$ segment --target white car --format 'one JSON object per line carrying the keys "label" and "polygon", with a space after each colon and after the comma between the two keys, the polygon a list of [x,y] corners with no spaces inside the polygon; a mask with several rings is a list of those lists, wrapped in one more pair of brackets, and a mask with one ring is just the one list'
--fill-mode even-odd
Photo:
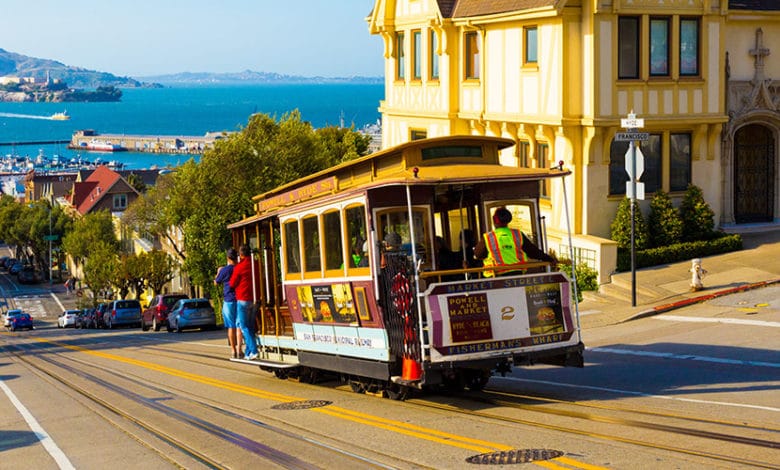
{"label": "white car", "polygon": [[68,310],[61,313],[58,318],[57,323],[58,321],[58,328],[74,327],[77,315],[80,311],[76,309]]}
{"label": "white car", "polygon": [[11,318],[16,315],[21,314],[24,312],[20,309],[11,309],[6,312],[3,316],[3,326],[6,327],[10,327],[11,325]]}

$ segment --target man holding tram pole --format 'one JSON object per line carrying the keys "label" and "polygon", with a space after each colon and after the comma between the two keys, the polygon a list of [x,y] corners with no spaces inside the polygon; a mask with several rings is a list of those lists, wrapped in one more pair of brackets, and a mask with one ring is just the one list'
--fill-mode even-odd
{"label": "man holding tram pole", "polygon": [[[543,252],[519,230],[507,227],[512,220],[512,213],[504,207],[500,207],[493,213],[493,220],[494,230],[483,235],[474,250],[474,256],[478,259],[484,259],[484,267],[511,265],[525,263],[531,258],[552,263],[554,268],[557,264],[557,259]],[[522,269],[486,271],[482,273],[486,277],[492,277],[496,275],[509,275],[522,274],[526,271]]]}
{"label": "man holding tram pole", "polygon": [[237,303],[237,322],[238,326],[241,330],[246,348],[245,355],[245,359],[250,360],[255,360],[258,356],[258,349],[254,330],[255,318],[254,306],[252,292],[252,270],[251,251],[248,245],[244,244],[239,247],[239,263],[235,265],[230,280],[230,287],[234,290]]}

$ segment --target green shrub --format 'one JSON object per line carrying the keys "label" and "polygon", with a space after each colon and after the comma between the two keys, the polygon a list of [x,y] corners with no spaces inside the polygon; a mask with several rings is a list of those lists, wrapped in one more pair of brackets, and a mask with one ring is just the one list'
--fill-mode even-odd
{"label": "green shrub", "polygon": [[[576,267],[577,302],[581,302],[583,299],[583,291],[593,291],[598,289],[598,272],[586,264],[584,263],[578,263]],[[563,272],[567,274],[570,279],[572,279],[572,265],[571,260],[566,259],[559,260],[558,268]]]}
{"label": "green shrub", "polygon": [[680,207],[680,213],[683,223],[683,240],[688,241],[705,240],[713,238],[714,228],[714,212],[704,200],[702,190],[697,186],[690,184],[687,189]]}
{"label": "green shrub", "polygon": [[[713,232],[716,237],[710,240],[703,240],[679,243],[667,246],[636,251],[635,262],[635,268],[640,268],[672,263],[724,253],[742,250],[742,237],[738,234],[727,235],[720,232]],[[631,270],[630,250],[618,249],[618,271],[627,271]]]}
{"label": "green shrub", "polygon": [[668,193],[658,189],[650,201],[650,211],[648,219],[648,229],[650,240],[650,246],[655,247],[660,247],[682,242],[683,226],[683,222],[677,209],[673,205]]}
{"label": "green shrub", "polygon": [[[617,243],[619,248],[631,249],[631,200],[628,198],[622,198],[615,217],[610,226],[611,234],[611,239]],[[647,228],[640,208],[638,203],[634,200],[634,222],[635,226],[634,235],[635,241],[634,245],[636,249],[642,249],[648,246],[648,239]]]}

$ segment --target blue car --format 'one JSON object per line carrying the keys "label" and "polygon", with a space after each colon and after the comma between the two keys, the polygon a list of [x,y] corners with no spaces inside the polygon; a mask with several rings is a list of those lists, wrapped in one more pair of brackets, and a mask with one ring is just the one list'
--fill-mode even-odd
{"label": "blue car", "polygon": [[20,313],[12,317],[10,321],[10,330],[13,331],[24,329],[30,330],[34,329],[33,320],[29,314],[25,313]]}

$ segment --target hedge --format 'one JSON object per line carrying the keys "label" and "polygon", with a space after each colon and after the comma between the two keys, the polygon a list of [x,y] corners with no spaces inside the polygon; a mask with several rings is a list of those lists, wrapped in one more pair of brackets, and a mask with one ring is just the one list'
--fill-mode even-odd
{"label": "hedge", "polygon": [[[727,235],[723,234],[717,238],[706,240],[679,243],[666,246],[636,251],[635,262],[635,268],[641,268],[672,263],[724,253],[736,251],[743,249],[742,239],[739,234]],[[630,271],[631,265],[630,250],[618,249],[617,271]]]}

